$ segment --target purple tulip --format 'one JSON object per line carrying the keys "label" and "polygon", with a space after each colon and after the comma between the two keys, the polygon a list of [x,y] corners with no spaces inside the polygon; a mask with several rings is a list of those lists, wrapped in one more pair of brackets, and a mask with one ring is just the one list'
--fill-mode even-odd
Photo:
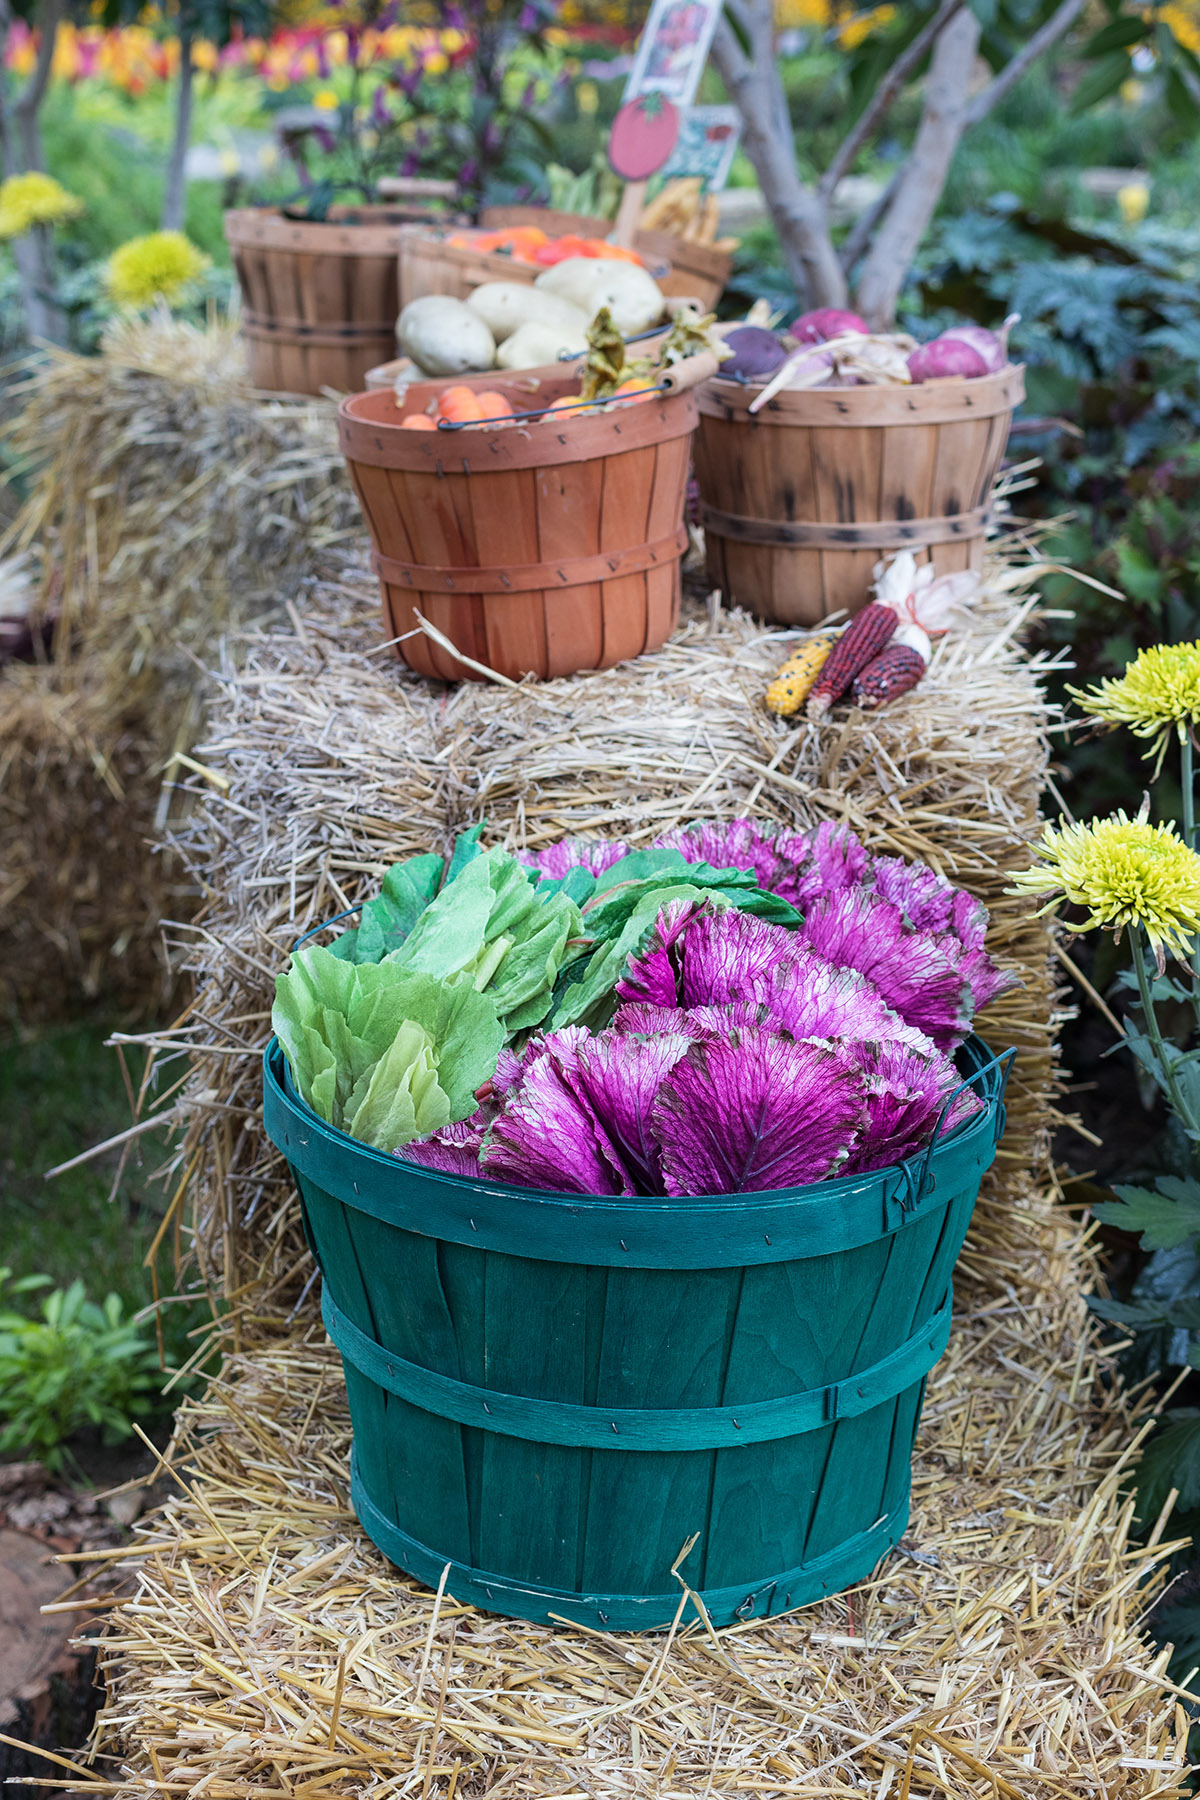
{"label": "purple tulip", "polygon": [[380,85],[374,91],[369,115],[371,124],[377,131],[385,131],[392,123],[392,116],[386,102],[384,86]]}

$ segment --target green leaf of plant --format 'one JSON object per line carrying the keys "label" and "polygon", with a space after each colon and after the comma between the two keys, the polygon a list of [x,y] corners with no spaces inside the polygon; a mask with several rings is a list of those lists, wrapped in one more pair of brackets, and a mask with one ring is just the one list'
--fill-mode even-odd
{"label": "green leaf of plant", "polygon": [[442,857],[430,854],[413,857],[390,868],[384,876],[379,895],[363,907],[355,945],[355,960],[360,963],[377,962],[404,943],[441,886],[445,865]]}
{"label": "green leaf of plant", "polygon": [[1156,1431],[1144,1448],[1137,1474],[1139,1516],[1147,1520],[1157,1517],[1171,1489],[1179,1489],[1179,1505],[1185,1511],[1200,1506],[1200,1415],[1180,1409],[1170,1415],[1169,1421]]}
{"label": "green leaf of plant", "polygon": [[493,850],[474,858],[425,911],[407,942],[389,960],[397,966],[443,979],[460,972],[469,973],[480,990],[488,992],[510,1032],[540,1023],[547,1013],[568,940],[581,934],[583,927],[578,907],[561,892],[540,898],[522,865],[503,850]]}
{"label": "green leaf of plant", "polygon": [[1079,83],[1072,97],[1071,112],[1077,114],[1084,112],[1115,92],[1129,76],[1131,67],[1128,53],[1124,50],[1115,50],[1099,58],[1092,69]]}
{"label": "green leaf of plant", "polygon": [[1178,1247],[1200,1232],[1200,1183],[1184,1179],[1165,1177],[1156,1182],[1156,1190],[1124,1185],[1114,1189],[1119,1201],[1092,1206],[1093,1215],[1102,1222],[1130,1232],[1140,1233],[1144,1250],[1170,1249]]}
{"label": "green leaf of plant", "polygon": [[412,1021],[404,1020],[387,1051],[361,1079],[348,1101],[343,1118],[344,1129],[359,1140],[389,1151],[449,1124],[451,1109],[448,1097],[438,1083],[438,1056],[430,1034]]}

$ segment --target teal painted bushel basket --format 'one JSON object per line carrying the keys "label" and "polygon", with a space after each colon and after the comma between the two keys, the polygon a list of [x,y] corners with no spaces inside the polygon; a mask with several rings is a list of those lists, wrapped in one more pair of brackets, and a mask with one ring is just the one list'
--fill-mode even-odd
{"label": "teal painted bushel basket", "polygon": [[432,1587],[449,1563],[448,1592],[492,1612],[620,1630],[666,1627],[676,1615],[682,1588],[671,1570],[694,1535],[680,1573],[719,1625],[777,1613],[840,1590],[867,1575],[906,1530],[911,1458],[926,1376],[948,1342],[951,1274],[1003,1124],[1008,1064],[971,1038],[959,1061],[986,1108],[923,1155],[880,1172],[785,1191],[662,1202],[557,1195],[432,1172],[374,1150],[325,1125],[294,1091],[277,1041],[265,1053],[265,1129],[291,1165],[324,1284],[324,1323],[343,1356],[354,1436],[350,1495],[363,1528],[392,1561]]}

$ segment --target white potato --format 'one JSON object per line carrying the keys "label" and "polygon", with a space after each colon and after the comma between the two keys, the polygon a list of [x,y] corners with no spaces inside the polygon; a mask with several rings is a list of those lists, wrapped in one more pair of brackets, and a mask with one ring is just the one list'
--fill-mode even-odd
{"label": "white potato", "polygon": [[505,340],[497,354],[497,366],[510,370],[527,369],[557,363],[560,351],[582,352],[587,349],[586,332],[582,326],[560,326],[534,321],[522,325]]}
{"label": "white potato", "polygon": [[402,311],[397,322],[397,339],[400,350],[411,358],[427,375],[446,376],[489,369],[495,362],[495,341],[483,319],[463,303],[449,296],[429,295],[410,302]]}
{"label": "white potato", "polygon": [[466,304],[484,320],[497,344],[501,344],[526,322],[585,330],[588,316],[570,301],[526,283],[497,281],[482,284],[467,297]]}
{"label": "white potato", "polygon": [[542,273],[535,282],[537,288],[565,299],[582,309],[590,320],[603,307],[608,307],[619,330],[625,335],[631,335],[658,322],[664,314],[664,298],[657,285],[644,268],[615,259],[569,258]]}

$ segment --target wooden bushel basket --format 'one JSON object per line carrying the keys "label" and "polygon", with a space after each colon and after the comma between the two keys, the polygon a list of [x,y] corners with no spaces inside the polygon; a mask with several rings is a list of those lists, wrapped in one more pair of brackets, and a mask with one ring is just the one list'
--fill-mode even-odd
{"label": "wooden bushel basket", "polygon": [[251,378],[260,389],[317,394],[327,387],[349,392],[361,388],[368,369],[395,356],[395,322],[400,308],[397,257],[404,222],[413,218],[412,208],[331,208],[329,221],[298,221],[269,210],[241,209],[225,213],[224,225],[242,295],[242,334],[246,342]]}
{"label": "wooden bushel basket", "polygon": [[[344,399],[339,412],[340,441],[373,543],[382,594],[385,631],[405,661],[422,675],[449,680],[482,677],[422,632],[416,611],[473,661],[514,680],[531,673],[545,679],[611,666],[663,645],[677,621],[680,594],[680,562],[688,540],[683,518],[691,439],[697,416],[696,394],[685,390],[583,418],[559,415],[503,426],[421,432],[403,428],[393,393],[378,389]],[[473,378],[473,385],[501,391],[517,411],[576,392],[578,376],[548,372],[545,377],[488,375]],[[404,410],[420,412],[446,383],[424,381],[408,388]]]}
{"label": "wooden bushel basket", "polygon": [[990,514],[989,497],[1004,454],[1013,409],[1024,396],[1023,367],[1013,365],[978,379],[951,378],[915,386],[782,390],[756,415],[748,409],[759,389],[716,378],[702,391],[695,454],[710,579],[728,599],[765,619],[786,624],[813,624],[840,608],[854,612],[867,602],[875,563],[904,547],[943,573],[980,567]]}
{"label": "wooden bushel basket", "polygon": [[329,1126],[296,1095],[277,1039],[264,1058],[264,1125],[298,1183],[307,1238],[323,1274],[322,1317],[343,1358],[353,1431],[350,1501],[372,1541],[419,1580],[490,1612],[608,1631],[664,1629],[680,1618],[679,1568],[715,1625],[732,1625],[816,1601],[866,1577],[903,1535],[908,1521],[911,1458],[927,1375],[948,1342],[951,1274],[1003,1124],[1007,1064],[972,1037],[960,1054],[960,1072],[983,1104],[974,1117],[901,1165],[791,1189],[671,1200],[561,1194],[433,1171],[359,1142]]}

